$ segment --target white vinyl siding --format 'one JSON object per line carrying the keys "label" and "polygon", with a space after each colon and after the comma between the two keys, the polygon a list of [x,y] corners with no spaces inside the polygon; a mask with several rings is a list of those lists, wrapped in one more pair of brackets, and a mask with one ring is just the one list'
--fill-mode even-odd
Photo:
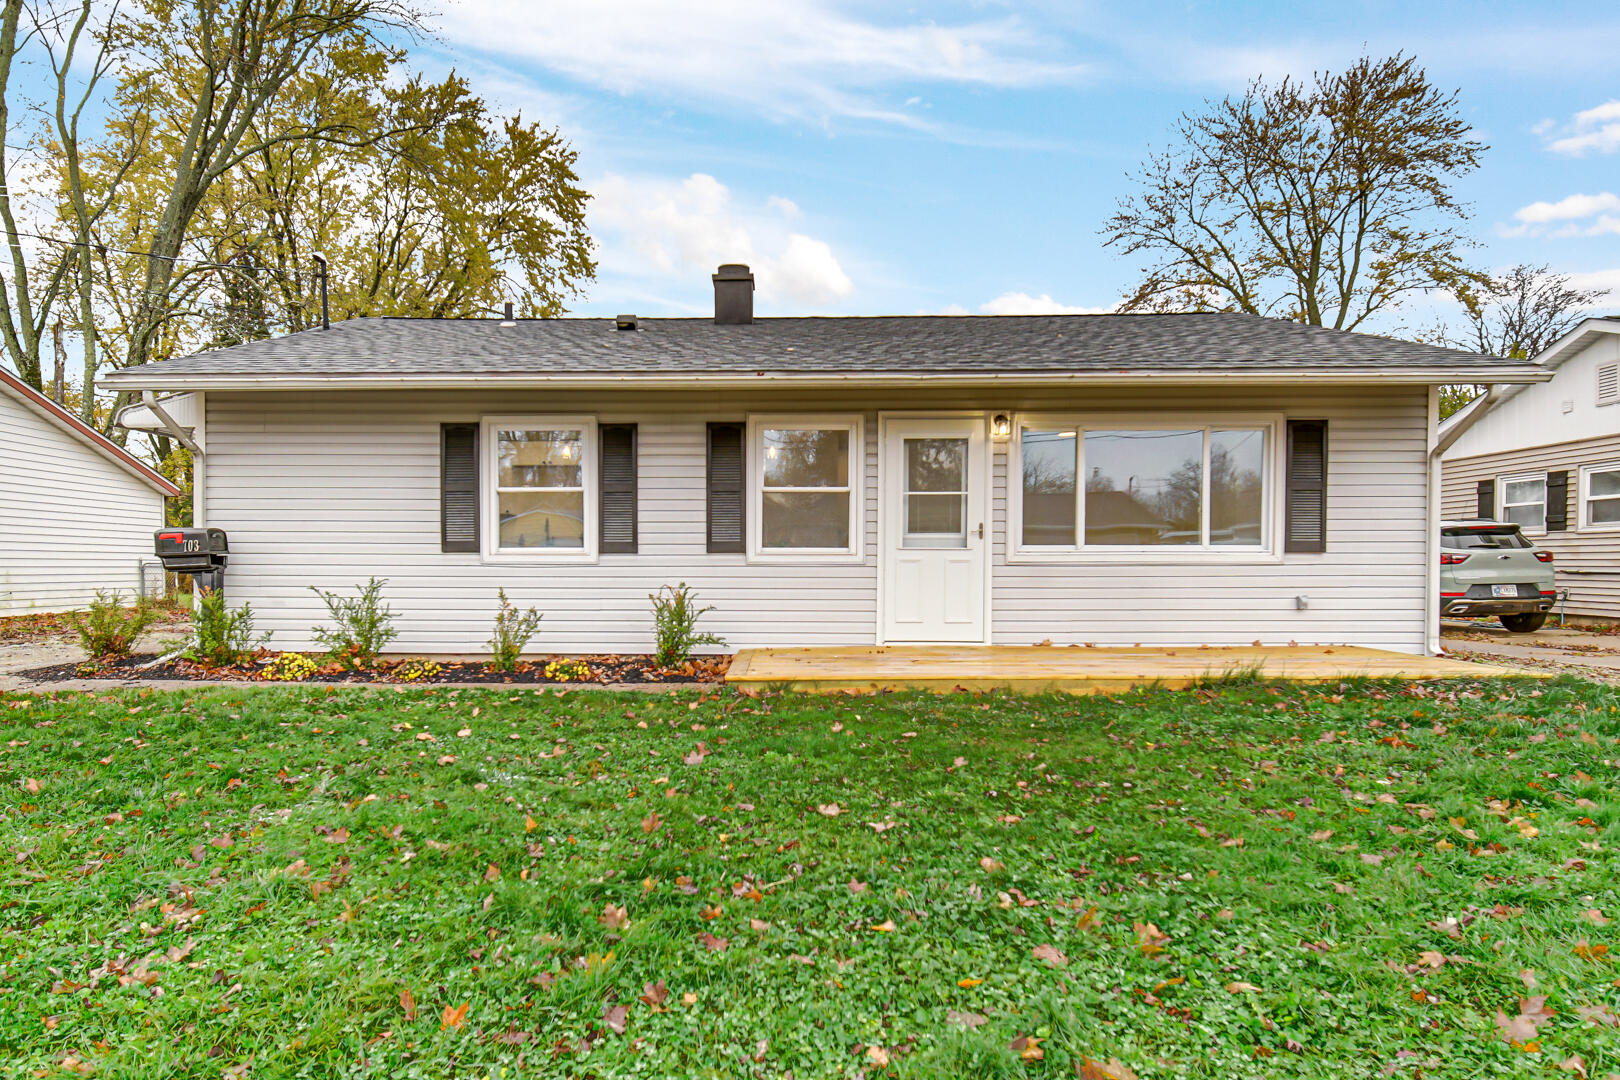
{"label": "white vinyl siding", "polygon": [[0,530],[5,537],[5,552],[0,557],[0,615],[73,610],[87,606],[98,588],[134,597],[139,589],[139,563],[153,560],[153,532],[163,526],[163,495],[0,388]]}
{"label": "white vinyl siding", "polygon": [[[1167,410],[1189,414],[1259,410],[1330,421],[1329,552],[1221,565],[1134,562],[1130,556],[1079,565],[1006,564],[1007,442],[994,444],[992,640],[1005,644],[1145,644],[1352,643],[1419,652],[1424,647],[1426,390],[1418,388],[1217,391],[1171,387],[1150,392],[1097,389],[998,394],[995,401],[925,388],[902,392],[691,393],[477,392],[209,393],[207,521],[229,531],[232,555],[226,583],[232,602],[249,602],[277,648],[307,648],[324,611],[309,585],[347,590],[373,575],[390,580],[384,594],[399,614],[397,652],[475,654],[484,652],[499,587],[520,607],[536,606],[546,615],[532,649],[557,653],[646,652],[652,644],[648,595],[664,584],[688,583],[713,611],[701,626],[724,636],[730,646],[871,644],[877,639],[877,415],[880,410],[1084,411],[1089,415]],[[600,423],[637,423],[640,551],[567,565],[502,563],[439,551],[439,424],[526,412],[590,416]],[[847,416],[859,416],[861,453],[850,456],[860,509],[859,556],[835,563],[810,559],[763,562],[740,554],[707,554],[705,539],[705,423],[762,415]]]}
{"label": "white vinyl siding", "polygon": [[1443,465],[1443,513],[1449,518],[1468,518],[1476,515],[1478,482],[1506,475],[1567,471],[1569,475],[1568,529],[1536,534],[1535,543],[1553,553],[1557,588],[1570,592],[1563,608],[1568,615],[1620,620],[1620,530],[1586,523],[1583,494],[1587,488],[1582,474],[1590,467],[1620,466],[1620,432],[1604,438],[1575,440],[1468,458],[1447,458]]}

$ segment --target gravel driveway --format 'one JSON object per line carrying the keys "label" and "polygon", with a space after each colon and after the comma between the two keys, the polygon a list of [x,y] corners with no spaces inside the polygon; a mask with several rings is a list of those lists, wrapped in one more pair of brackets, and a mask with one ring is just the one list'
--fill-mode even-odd
{"label": "gravel driveway", "polygon": [[1511,634],[1496,621],[1447,620],[1442,620],[1442,643],[1448,655],[1464,659],[1485,661],[1578,675],[1620,685],[1620,635],[1550,625],[1531,634]]}

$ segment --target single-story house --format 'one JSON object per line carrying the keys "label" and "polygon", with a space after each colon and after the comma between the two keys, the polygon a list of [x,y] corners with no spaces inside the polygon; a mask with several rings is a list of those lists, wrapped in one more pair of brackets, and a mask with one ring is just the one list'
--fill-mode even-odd
{"label": "single-story house", "polygon": [[904,643],[1115,644],[1353,643],[1419,654],[1437,648],[1437,385],[1466,381],[1505,384],[1545,379],[1539,365],[1240,314],[965,317],[752,318],[753,277],[744,266],[716,273],[714,318],[365,319],[119,371],[105,381],[157,405],[125,414],[125,424],[160,424],[196,446],[196,521],[229,533],[228,599],[248,603],[279,648],[307,648],[326,613],[310,586],[347,590],[377,575],[398,615],[395,650],[448,655],[485,652],[498,590],[545,615],[534,649],[558,653],[647,652],[653,641],[648,596],[664,584],[688,583],[712,610],[702,624],[735,647]]}
{"label": "single-story house", "polygon": [[0,462],[5,480],[0,486],[0,534],[5,537],[0,557],[0,616],[73,610],[89,605],[98,589],[133,598],[141,588],[141,563],[153,561],[153,532],[164,525],[165,498],[178,495],[179,489],[144,463],[11,373],[0,370]]}
{"label": "single-story house", "polygon": [[1477,398],[1442,426],[1443,438],[1453,426],[1466,426],[1443,455],[1443,506],[1447,517],[1487,517],[1518,522],[1527,536],[1553,554],[1557,587],[1567,593],[1561,609],[1574,617],[1620,620],[1620,317],[1589,318],[1532,359],[1551,379],[1540,384],[1507,386]]}

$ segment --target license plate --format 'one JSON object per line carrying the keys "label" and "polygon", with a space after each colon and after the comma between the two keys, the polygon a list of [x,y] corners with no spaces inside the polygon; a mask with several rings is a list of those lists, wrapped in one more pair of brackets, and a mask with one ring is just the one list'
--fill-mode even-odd
{"label": "license plate", "polygon": [[1492,594],[1492,598],[1516,598],[1518,595],[1518,586],[1513,584],[1496,584],[1491,586]]}

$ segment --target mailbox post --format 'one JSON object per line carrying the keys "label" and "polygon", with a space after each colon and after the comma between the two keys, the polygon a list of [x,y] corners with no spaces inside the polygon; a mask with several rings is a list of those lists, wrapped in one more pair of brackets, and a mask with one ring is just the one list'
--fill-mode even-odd
{"label": "mailbox post", "polygon": [[189,574],[198,588],[223,591],[224,573],[228,560],[228,543],[225,531],[217,528],[172,528],[156,531],[155,536],[155,553],[168,572]]}

